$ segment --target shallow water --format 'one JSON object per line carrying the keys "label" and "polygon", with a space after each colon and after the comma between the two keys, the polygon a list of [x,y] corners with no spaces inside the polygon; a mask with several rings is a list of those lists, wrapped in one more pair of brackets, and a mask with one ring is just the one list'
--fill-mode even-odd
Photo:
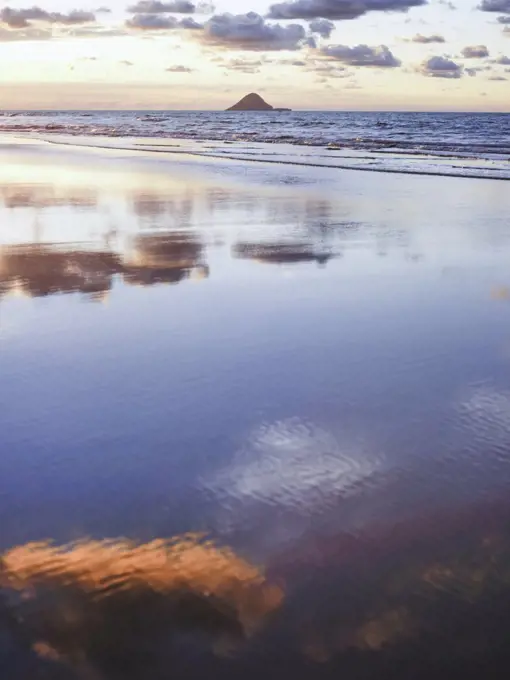
{"label": "shallow water", "polygon": [[4,146],[0,171],[0,550],[42,538],[64,543],[85,537],[127,537],[139,541],[200,530],[266,569],[269,577],[285,585],[285,604],[263,633],[230,659],[197,655],[189,670],[200,674],[213,662],[221,674],[275,673],[282,666],[303,677],[422,677],[498,673],[506,653],[502,641],[510,616],[504,603],[509,583],[508,491],[510,480],[510,274],[508,270],[510,196],[503,182],[383,175],[258,165],[183,157],[178,165],[147,154],[67,149],[35,145]]}

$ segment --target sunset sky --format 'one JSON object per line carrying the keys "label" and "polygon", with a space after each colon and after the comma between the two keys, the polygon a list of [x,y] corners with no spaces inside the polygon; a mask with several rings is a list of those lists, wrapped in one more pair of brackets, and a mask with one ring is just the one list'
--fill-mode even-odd
{"label": "sunset sky", "polygon": [[264,0],[220,0],[213,6],[189,0],[106,0],[104,5],[68,0],[51,0],[37,7],[17,0],[0,10],[0,54],[4,66],[0,75],[1,108],[107,108],[224,109],[248,92],[257,91],[273,105],[304,109],[449,110],[510,111],[510,0],[335,0],[283,0],[272,4]]}

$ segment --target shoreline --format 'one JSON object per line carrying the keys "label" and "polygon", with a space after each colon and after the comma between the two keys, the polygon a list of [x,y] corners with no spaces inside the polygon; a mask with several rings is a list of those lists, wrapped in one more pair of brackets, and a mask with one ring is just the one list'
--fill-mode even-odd
{"label": "shoreline", "polygon": [[[164,137],[154,138],[132,137],[73,136],[56,135],[51,137],[41,135],[25,136],[3,131],[0,135],[0,150],[8,146],[7,141],[21,147],[36,146],[68,147],[77,151],[96,150],[130,153],[141,157],[143,153],[189,160],[194,159],[242,163],[247,166],[254,164],[296,168],[314,168],[333,171],[353,171],[379,174],[464,179],[494,180],[499,182],[510,181],[510,176],[487,175],[481,172],[482,168],[466,165],[435,169],[403,167],[401,163],[423,160],[424,156],[386,152],[374,152],[369,155],[350,149],[331,149],[326,156],[314,153],[317,149],[328,150],[328,146],[316,147],[309,145],[278,144],[255,142],[249,144],[242,142],[236,148],[234,141],[194,140],[178,137]],[[384,165],[380,167],[374,165],[377,161],[400,163],[400,167]],[[508,172],[506,168],[488,168],[487,173]],[[434,162],[449,162],[450,157],[434,157]],[[461,162],[462,157],[457,157],[454,162]],[[296,153],[295,149],[300,149],[301,153]],[[340,162],[347,159],[350,163]],[[465,158],[465,163],[472,159]]]}

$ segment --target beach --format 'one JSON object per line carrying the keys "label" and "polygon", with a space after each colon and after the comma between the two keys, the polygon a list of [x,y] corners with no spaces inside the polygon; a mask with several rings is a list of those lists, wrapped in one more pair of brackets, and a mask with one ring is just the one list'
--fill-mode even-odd
{"label": "beach", "polygon": [[[233,657],[195,655],[187,668],[191,674],[209,667],[229,677],[277,677],[282,668],[302,678],[334,677],[349,671],[359,678],[451,677],[451,657],[466,677],[498,677],[490,666],[507,660],[501,635],[510,617],[502,606],[510,571],[507,533],[510,435],[510,253],[508,180],[335,168],[190,153],[189,146],[176,153],[109,141],[20,139],[5,135],[0,146],[0,552],[36,540],[69,541],[123,537],[139,542],[201,531],[263,569],[287,593],[279,613],[264,632]],[[432,584],[434,596],[420,594],[423,583]],[[13,651],[5,652],[9,663],[23,663]],[[473,628],[462,628],[472,611]]]}

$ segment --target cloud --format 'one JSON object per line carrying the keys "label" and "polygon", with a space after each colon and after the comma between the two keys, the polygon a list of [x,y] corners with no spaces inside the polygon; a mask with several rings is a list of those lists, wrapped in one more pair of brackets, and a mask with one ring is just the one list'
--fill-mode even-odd
{"label": "cloud", "polygon": [[453,79],[457,79],[462,77],[463,67],[446,57],[440,56],[434,56],[421,63],[420,72],[427,76],[431,77]]}
{"label": "cloud", "polygon": [[406,12],[409,8],[426,5],[429,0],[287,0],[270,6],[269,17],[275,19],[310,19],[321,18],[333,20],[346,20],[355,19],[371,11],[399,11]]}
{"label": "cloud", "polygon": [[414,43],[425,44],[441,43],[445,43],[445,39],[443,36],[436,34],[425,36],[421,34],[416,34],[410,41]]}
{"label": "cloud", "polygon": [[179,27],[188,30],[199,30],[203,29],[203,24],[201,24],[191,17],[188,17],[181,19],[179,23]]}
{"label": "cloud", "polygon": [[451,10],[456,10],[457,8],[457,6],[450,0],[439,0],[439,4],[440,4]]}
{"label": "cloud", "polygon": [[344,45],[331,45],[325,46],[320,49],[320,53],[326,57],[353,66],[368,66],[384,68],[393,68],[401,66],[401,61],[394,56],[387,46],[383,45],[375,47],[362,44],[352,47]]}
{"label": "cloud", "polygon": [[478,73],[492,71],[492,66],[488,65],[484,66],[482,66],[465,68],[465,73],[471,77],[475,77]]}
{"label": "cloud", "polygon": [[27,9],[13,9],[7,6],[0,11],[0,21],[11,28],[16,29],[26,28],[32,25],[32,21],[66,25],[74,25],[87,23],[96,21],[94,13],[78,10],[73,10],[67,14],[63,14],[58,12],[49,12],[35,6]]}
{"label": "cloud", "polygon": [[226,69],[246,73],[260,73],[260,68],[267,62],[263,59],[255,59],[251,60],[237,59],[233,59],[223,65]]}
{"label": "cloud", "polygon": [[462,51],[462,56],[465,58],[485,58],[489,56],[488,48],[484,45],[479,45],[477,46],[466,46]]}
{"label": "cloud", "polygon": [[66,36],[71,37],[86,37],[95,38],[114,37],[125,36],[127,33],[123,28],[93,24],[88,25],[74,26],[67,28]]}
{"label": "cloud", "polygon": [[304,71],[320,76],[322,83],[330,79],[344,78],[352,76],[354,74],[345,67],[334,61],[312,60],[304,63]]}
{"label": "cloud", "polygon": [[127,60],[123,60],[119,61],[119,64],[127,66],[133,66],[133,62],[131,62]]}
{"label": "cloud", "polygon": [[166,30],[185,29],[198,30],[204,27],[191,18],[187,18],[179,20],[171,16],[163,16],[155,14],[135,14],[132,18],[126,21],[126,27],[141,30]]}
{"label": "cloud", "polygon": [[510,16],[506,16],[502,15],[497,18],[497,22],[501,24],[510,24]]}
{"label": "cloud", "polygon": [[329,38],[334,30],[336,25],[330,21],[326,19],[316,19],[311,21],[309,25],[310,31],[319,35],[324,38]]}
{"label": "cloud", "polygon": [[126,27],[144,30],[157,30],[174,29],[177,27],[178,21],[173,17],[160,16],[151,14],[135,14],[132,18],[126,21]]}
{"label": "cloud", "polygon": [[497,58],[493,60],[493,63],[501,65],[510,66],[510,57],[503,55],[502,55]]}
{"label": "cloud", "polygon": [[507,81],[507,78],[503,76],[494,75],[494,76],[489,77],[488,80],[493,81]]}
{"label": "cloud", "polygon": [[97,14],[104,13],[111,13],[112,11],[111,9],[105,6],[101,6],[95,10],[96,15]]}
{"label": "cloud", "polygon": [[36,41],[47,40],[52,39],[52,34],[50,29],[42,29],[29,26],[27,29],[15,30],[7,29],[0,27],[0,42]]}
{"label": "cloud", "polygon": [[[485,72],[489,72],[493,70],[492,66],[490,65],[486,65],[484,66],[470,67],[464,69],[466,74],[472,77],[476,76],[478,73]],[[494,63],[496,62],[491,62]]]}
{"label": "cloud", "polygon": [[345,78],[353,74],[345,67],[333,62],[327,62],[315,60],[305,63],[305,71],[317,74],[328,80],[334,78]]}
{"label": "cloud", "polygon": [[174,66],[164,69],[168,72],[177,73],[190,73],[194,70],[190,68],[182,65],[176,65],[178,66]]}
{"label": "cloud", "polygon": [[496,12],[506,14],[510,14],[510,0],[482,0],[481,4],[477,7],[482,11],[489,12]]}
{"label": "cloud", "polygon": [[201,40],[220,47],[243,50],[269,51],[274,50],[296,50],[302,47],[306,38],[305,28],[298,24],[289,24],[285,26],[267,23],[263,17],[253,11],[246,14],[236,15],[228,13],[213,16],[205,22],[203,32],[200,36]]}
{"label": "cloud", "polygon": [[174,13],[191,14],[195,12],[196,8],[195,4],[187,0],[172,0],[169,2],[162,2],[159,0],[140,0],[135,4],[128,7],[128,12],[144,14]]}

